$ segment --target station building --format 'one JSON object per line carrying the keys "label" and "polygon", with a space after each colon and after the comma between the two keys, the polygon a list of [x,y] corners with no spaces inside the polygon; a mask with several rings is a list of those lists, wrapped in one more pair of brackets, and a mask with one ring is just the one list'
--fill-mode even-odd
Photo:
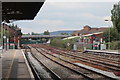
{"label": "station building", "polygon": [[104,43],[103,38],[103,32],[107,30],[108,28],[108,27],[94,28],[91,27],[87,25],[83,27],[83,29],[75,31],[74,31],[73,35],[78,36],[80,36],[80,42],[85,44],[83,45],[87,47],[87,48],[94,49],[94,47],[96,47],[100,48],[99,45]]}

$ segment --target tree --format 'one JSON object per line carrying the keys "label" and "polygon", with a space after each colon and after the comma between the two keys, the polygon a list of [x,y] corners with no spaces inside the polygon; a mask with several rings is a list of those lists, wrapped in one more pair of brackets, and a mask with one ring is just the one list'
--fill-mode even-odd
{"label": "tree", "polygon": [[113,27],[115,27],[116,28],[118,33],[120,33],[120,1],[119,3],[114,5],[112,10],[111,11],[112,14],[111,19],[113,23]]}
{"label": "tree", "polygon": [[34,35],[34,32],[31,32],[31,35]]}
{"label": "tree", "polygon": [[68,35],[68,33],[61,33],[61,35]]}
{"label": "tree", "polygon": [[44,35],[50,35],[49,31],[47,30],[48,31],[44,31]]}
{"label": "tree", "polygon": [[30,33],[25,34],[28,35],[30,35]]}
{"label": "tree", "polygon": [[11,27],[13,30],[15,26],[14,25],[13,23]]}
{"label": "tree", "polygon": [[119,37],[119,35],[116,28],[110,28],[106,30],[103,34],[104,40],[107,42],[118,41],[119,39],[118,35]]}
{"label": "tree", "polygon": [[31,32],[31,35],[39,35],[41,34],[37,33]]}

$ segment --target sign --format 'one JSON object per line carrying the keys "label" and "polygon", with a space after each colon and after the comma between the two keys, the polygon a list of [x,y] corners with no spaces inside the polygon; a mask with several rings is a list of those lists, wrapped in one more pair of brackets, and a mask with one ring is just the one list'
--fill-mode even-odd
{"label": "sign", "polygon": [[67,46],[70,46],[70,43],[67,43]]}
{"label": "sign", "polygon": [[4,43],[4,47],[5,46],[8,44]]}
{"label": "sign", "polygon": [[77,50],[77,45],[75,43],[73,46],[73,50]]}
{"label": "sign", "polygon": [[14,43],[11,43],[10,46],[14,46]]}

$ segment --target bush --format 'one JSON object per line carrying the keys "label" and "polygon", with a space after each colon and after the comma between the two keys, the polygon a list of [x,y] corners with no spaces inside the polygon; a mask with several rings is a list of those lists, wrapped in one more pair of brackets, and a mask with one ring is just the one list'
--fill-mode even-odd
{"label": "bush", "polygon": [[[75,43],[76,39],[69,39],[63,40],[59,38],[54,38],[53,40],[52,38],[50,45],[58,47],[63,48],[70,50],[73,49],[74,41]],[[70,43],[70,46],[67,45],[67,43]]]}
{"label": "bush", "polygon": [[106,42],[119,41],[120,33],[119,35],[116,29],[111,27],[112,28],[107,29],[103,34],[104,39]]}
{"label": "bush", "polygon": [[111,42],[110,45],[110,49],[115,50],[116,50],[120,49],[120,41],[113,41],[115,42]]}

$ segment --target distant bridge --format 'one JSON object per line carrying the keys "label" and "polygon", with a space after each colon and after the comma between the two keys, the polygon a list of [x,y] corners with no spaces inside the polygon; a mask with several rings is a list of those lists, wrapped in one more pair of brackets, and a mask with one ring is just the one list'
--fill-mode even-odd
{"label": "distant bridge", "polygon": [[22,37],[22,39],[35,38],[62,38],[71,37],[71,35],[22,35],[21,39]]}

